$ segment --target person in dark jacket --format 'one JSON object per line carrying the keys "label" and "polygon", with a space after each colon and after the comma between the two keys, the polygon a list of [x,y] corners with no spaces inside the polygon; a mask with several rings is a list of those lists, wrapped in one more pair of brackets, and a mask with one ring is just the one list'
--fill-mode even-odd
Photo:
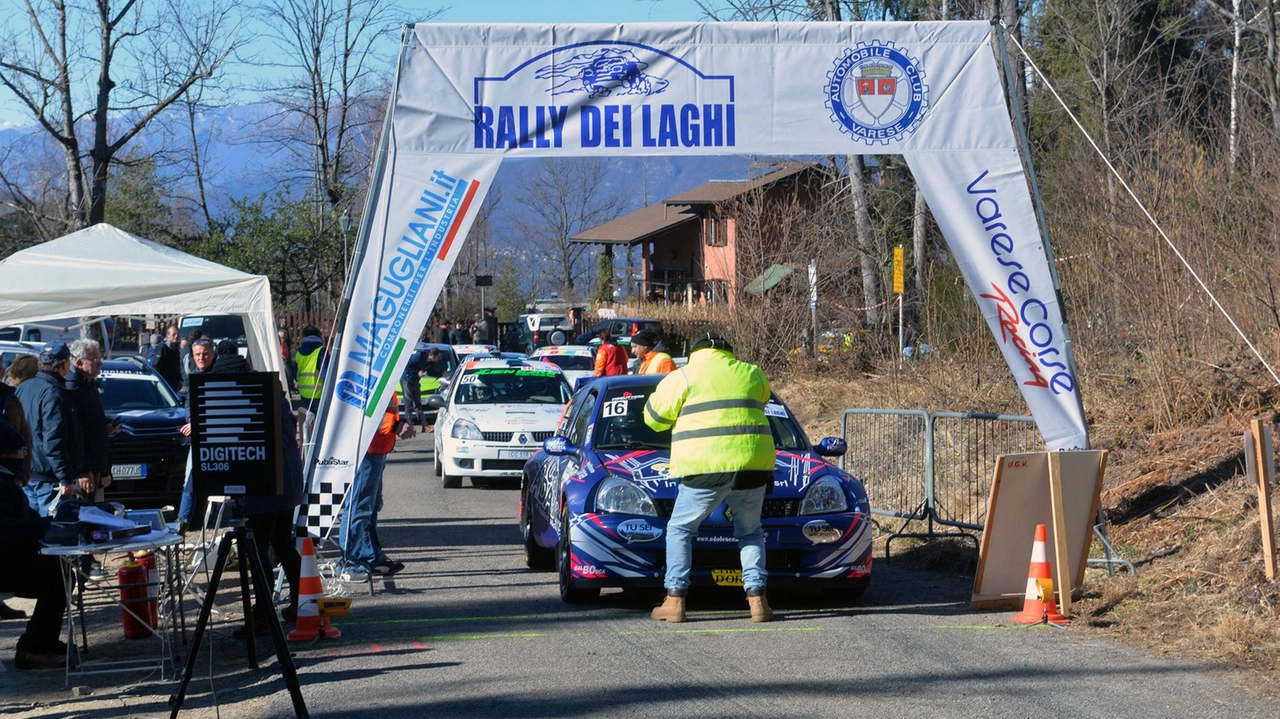
{"label": "person in dark jacket", "polygon": [[[203,331],[198,329],[193,329],[182,342],[180,350],[180,366],[183,384],[186,387],[188,378],[194,367],[191,355],[191,349],[194,342],[204,336]],[[73,350],[73,360],[74,358],[74,348]]]}
{"label": "person in dark jacket", "polygon": [[36,600],[35,609],[22,635],[18,638],[14,664],[18,669],[59,668],[65,666],[67,647],[59,639],[66,603],[59,560],[39,554],[40,540],[45,534],[52,520],[37,516],[16,480],[23,470],[24,460],[20,455],[25,441],[20,431],[7,420],[5,412],[16,390],[0,385],[0,555],[6,560],[6,570],[0,573],[0,590]]}
{"label": "person in dark jacket", "polygon": [[448,321],[443,319],[439,321],[436,331],[436,344],[451,344],[450,339],[450,327]]}
{"label": "person in dark jacket", "polygon": [[228,339],[224,339],[216,345],[216,357],[211,373],[244,372],[251,372],[252,368],[246,358],[240,355],[238,347],[234,341]]}
{"label": "person in dark jacket", "polygon": [[156,353],[152,365],[166,381],[174,391],[180,391],[183,385],[181,367],[179,331],[177,325],[171,325],[166,329],[165,339],[156,349]]}
{"label": "person in dark jacket", "polygon": [[[192,456],[189,448],[187,460],[184,483],[178,514],[179,532],[185,534],[190,525],[194,506],[194,499],[192,483]],[[192,374],[211,373],[216,361],[216,350],[212,339],[202,337],[191,344],[191,352],[193,363]],[[192,429],[190,420],[179,429],[182,435],[190,437]]]}
{"label": "person in dark jacket", "polygon": [[40,369],[36,376],[20,385],[16,391],[32,436],[30,480],[25,488],[31,507],[42,517],[48,516],[50,505],[56,497],[73,497],[78,488],[83,494],[92,494],[95,488],[89,475],[84,473],[83,444],[78,420],[65,388],[65,377],[70,365],[70,350],[64,342],[50,342],[43,347],[39,356]]}
{"label": "person in dark jacket", "polygon": [[90,339],[79,339],[70,345],[73,369],[66,379],[66,388],[77,418],[83,442],[84,472],[90,476],[95,492],[81,495],[87,501],[101,501],[100,492],[111,484],[111,464],[109,456],[109,435],[113,434],[120,428],[118,422],[106,420],[97,381],[102,365],[102,354],[97,342]]}
{"label": "person in dark jacket", "polygon": [[462,320],[457,320],[453,329],[450,333],[449,338],[450,344],[456,345],[471,344],[472,342],[471,336]]}
{"label": "person in dark jacket", "polygon": [[[240,503],[246,518],[246,527],[253,532],[260,560],[269,573],[276,563],[282,564],[290,589],[290,603],[283,616],[292,622],[297,616],[301,561],[296,545],[293,518],[295,510],[304,500],[302,458],[297,442],[297,421],[282,387],[280,394],[281,447],[283,458],[283,492],[275,497],[246,496]],[[228,341],[224,340],[218,347],[218,357],[213,366],[212,373],[250,371],[248,363],[236,353],[239,363],[222,352]],[[267,612],[271,611],[270,598],[258,597],[253,610],[255,632],[260,633],[267,631]]]}

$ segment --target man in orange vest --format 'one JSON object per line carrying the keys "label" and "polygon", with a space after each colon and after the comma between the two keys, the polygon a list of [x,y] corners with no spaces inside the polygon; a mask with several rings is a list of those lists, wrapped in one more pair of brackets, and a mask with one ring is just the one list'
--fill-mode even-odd
{"label": "man in orange vest", "polygon": [[600,343],[595,356],[594,373],[596,377],[606,376],[623,375],[627,373],[627,353],[615,343],[609,330],[605,329],[599,333]]}
{"label": "man in orange vest", "polygon": [[644,330],[632,335],[630,347],[633,356],[642,362],[636,374],[665,374],[675,371],[676,367],[673,360],[667,353],[656,350],[658,340],[655,332]]}
{"label": "man in orange vest", "polygon": [[378,430],[356,472],[355,477],[347,492],[340,534],[340,544],[344,565],[341,576],[344,581],[366,582],[368,571],[381,575],[390,576],[402,570],[405,565],[388,557],[383,551],[378,534],[377,515],[382,505],[382,482],[388,454],[394,449],[397,437],[407,440],[415,435],[413,425],[401,418],[398,409],[398,397],[393,393],[384,413]]}

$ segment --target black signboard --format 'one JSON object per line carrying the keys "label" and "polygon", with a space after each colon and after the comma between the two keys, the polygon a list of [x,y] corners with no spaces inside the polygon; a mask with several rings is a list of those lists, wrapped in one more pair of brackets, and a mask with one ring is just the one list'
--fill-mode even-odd
{"label": "black signboard", "polygon": [[190,401],[193,485],[195,496],[202,497],[221,495],[240,496],[277,496],[283,493],[279,374],[266,372],[190,374]]}
{"label": "black signboard", "polygon": [[475,275],[475,287],[488,287],[493,286],[493,279],[492,275]]}

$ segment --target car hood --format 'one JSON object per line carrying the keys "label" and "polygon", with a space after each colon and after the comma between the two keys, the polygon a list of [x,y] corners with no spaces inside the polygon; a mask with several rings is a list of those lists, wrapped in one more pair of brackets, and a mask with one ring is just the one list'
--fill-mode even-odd
{"label": "car hood", "polygon": [[107,411],[108,417],[119,417],[122,429],[133,432],[144,432],[164,430],[175,430],[188,422],[188,413],[186,409],[180,407],[153,410],[126,410],[115,413]]}
{"label": "car hood", "polygon": [[[669,450],[647,450],[619,451],[610,450],[595,452],[607,472],[627,478],[643,486],[658,498],[675,497],[677,482],[669,476]],[[778,451],[776,457],[773,490],[769,497],[778,498],[800,498],[812,482],[828,473],[843,477],[841,472],[813,452]]]}
{"label": "car hood", "polygon": [[483,431],[497,431],[514,428],[539,428],[554,429],[563,413],[564,405],[509,403],[511,404],[494,404],[455,406],[454,410],[457,418],[472,421]]}

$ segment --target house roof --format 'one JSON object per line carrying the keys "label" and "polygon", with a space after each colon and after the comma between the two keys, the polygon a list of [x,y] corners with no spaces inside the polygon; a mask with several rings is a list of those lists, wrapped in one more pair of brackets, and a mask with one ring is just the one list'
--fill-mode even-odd
{"label": "house roof", "polygon": [[751,191],[767,187],[781,180],[789,178],[818,164],[810,162],[789,162],[783,164],[776,170],[752,179],[736,180],[714,180],[667,199],[665,203],[677,205],[712,204],[726,201]]}
{"label": "house roof", "polygon": [[656,203],[603,224],[581,232],[570,238],[571,242],[602,244],[622,244],[629,245],[639,243],[654,234],[696,219],[698,215],[688,212],[690,207],[686,205],[663,203]]}

